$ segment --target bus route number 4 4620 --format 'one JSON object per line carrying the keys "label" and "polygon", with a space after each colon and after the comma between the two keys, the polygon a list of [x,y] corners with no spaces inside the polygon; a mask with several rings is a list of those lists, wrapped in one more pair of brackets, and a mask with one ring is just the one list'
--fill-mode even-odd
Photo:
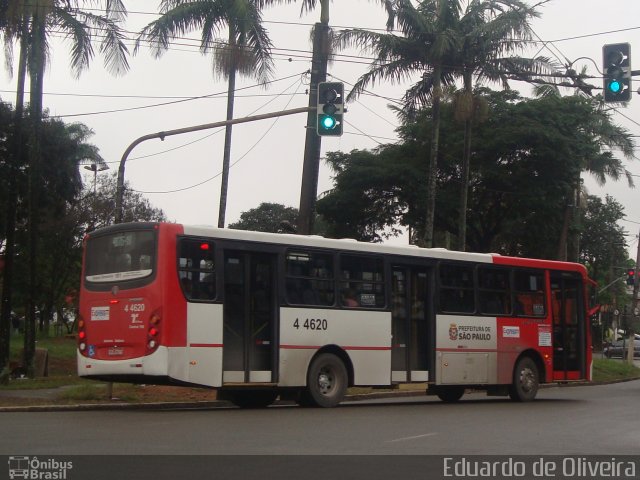
{"label": "bus route number 4 4620", "polygon": [[327,330],[328,326],[327,319],[312,319],[306,318],[303,323],[297,317],[293,324],[294,328],[298,329],[315,330]]}

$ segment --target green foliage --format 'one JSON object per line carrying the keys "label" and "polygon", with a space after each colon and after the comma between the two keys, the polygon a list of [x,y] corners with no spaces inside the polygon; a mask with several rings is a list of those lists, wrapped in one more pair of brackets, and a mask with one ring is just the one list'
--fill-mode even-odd
{"label": "green foliage", "polygon": [[[93,184],[87,184],[83,193],[76,206],[75,216],[77,221],[87,231],[115,224],[115,202],[117,186],[117,171],[110,174],[105,174],[96,176],[95,190]],[[142,194],[129,188],[129,184],[125,180],[124,184],[123,207],[123,222],[147,221],[152,222],[166,221],[166,217],[163,211],[154,207]]]}
{"label": "green foliage", "polygon": [[[617,222],[625,217],[623,206],[607,194],[604,201],[598,197],[588,196],[582,220],[582,233],[580,255],[580,261],[587,266],[590,275],[602,288],[624,274],[623,267],[628,267],[628,258],[626,250],[625,231]],[[624,305],[625,301],[628,296],[625,291],[624,282],[619,282],[612,285],[600,294],[598,301],[603,304],[611,304],[616,297],[615,305]],[[631,259],[631,266],[636,265]]]}
{"label": "green foliage", "polygon": [[[468,244],[470,250],[555,259],[564,219],[564,207],[570,201],[580,173],[585,170],[606,177],[621,178],[625,173],[621,160],[604,145],[603,137],[607,136],[607,144],[625,153],[630,138],[627,131],[611,124],[611,119],[600,112],[595,102],[577,96],[523,99],[514,91],[497,92],[481,89],[475,93],[486,101],[488,112],[486,120],[475,125],[472,148],[468,221]],[[401,144],[385,145],[371,152],[329,153],[326,160],[334,173],[334,189],[318,201],[318,211],[328,222],[331,235],[377,241],[399,224],[418,232],[424,223],[426,208],[424,199],[427,180],[426,153],[430,147],[432,123],[429,109],[424,109],[414,118],[406,118],[399,130]],[[457,230],[460,160],[463,149],[462,126],[454,120],[454,106],[448,101],[442,104],[442,121],[437,175],[438,197],[436,212],[436,229],[455,237]]]}
{"label": "green foliage", "polygon": [[401,146],[385,146],[374,152],[355,150],[349,153],[328,152],[326,160],[334,173],[334,188],[318,201],[317,210],[327,221],[327,236],[341,238],[354,238],[365,241],[376,242],[399,233],[395,223],[409,225],[416,205],[424,205],[425,184],[419,180],[425,178],[424,171],[420,170],[422,159],[409,148]]}
{"label": "green foliage", "polygon": [[[87,142],[93,133],[87,126],[78,123],[68,124],[45,116],[40,131],[43,156],[34,183],[33,205],[40,220],[36,226],[39,238],[35,251],[36,278],[34,303],[39,313],[40,328],[46,335],[55,312],[61,317],[64,309],[73,308],[66,300],[77,301],[81,265],[82,239],[87,230],[113,223],[115,188],[115,177],[103,179],[99,176],[95,191],[92,185],[83,189],[80,173],[81,164],[103,162],[96,147]],[[0,198],[0,246],[6,248],[8,218],[12,216],[16,218],[14,267],[11,279],[4,277],[2,281],[11,296],[11,309],[20,314],[24,313],[29,291],[28,244],[27,220],[28,216],[26,197],[28,190],[26,147],[27,135],[23,136],[22,156],[14,155],[17,150],[11,109],[0,103],[0,117],[6,116],[7,122],[0,123],[0,166],[0,185],[11,179],[14,188],[2,188]],[[158,221],[165,219],[164,213],[150,205],[149,201],[136,192],[128,191],[125,197],[125,218],[129,221],[143,220]],[[3,324],[0,333],[0,358],[8,359],[10,332],[10,316],[2,314]],[[13,341],[13,347],[22,346]],[[0,369],[6,361],[0,361]]]}
{"label": "green foliage", "polygon": [[228,227],[234,229],[277,233],[291,233],[286,231],[295,226],[298,214],[298,209],[275,203],[269,203],[263,202],[258,207],[249,210],[242,213],[238,222],[230,224]]}

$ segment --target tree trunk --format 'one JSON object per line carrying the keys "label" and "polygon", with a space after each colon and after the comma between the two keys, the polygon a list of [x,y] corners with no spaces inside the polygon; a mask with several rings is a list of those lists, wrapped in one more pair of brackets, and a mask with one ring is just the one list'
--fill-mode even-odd
{"label": "tree trunk", "polygon": [[[223,166],[220,197],[218,223],[218,228],[224,228],[225,224],[230,164],[230,157],[232,137],[232,125],[228,124],[225,128],[225,138],[223,158]],[[236,78],[236,70],[234,65],[229,70],[226,120],[232,120],[234,107]],[[235,47],[235,31],[231,23],[229,26],[229,48]]]}
{"label": "tree trunk", "polygon": [[[466,227],[469,179],[471,148],[472,121],[473,115],[473,108],[469,108],[464,123],[464,147],[461,174],[461,182],[459,214],[458,237],[458,242],[457,249],[460,251],[466,251]],[[473,102],[472,92],[472,76],[469,74],[464,77],[464,89],[467,94]]]}
{"label": "tree trunk", "polygon": [[43,8],[36,8],[33,15],[32,30],[30,81],[30,93],[31,127],[29,153],[28,184],[27,188],[28,202],[28,230],[29,246],[28,250],[29,264],[28,286],[25,321],[24,351],[23,364],[28,376],[33,376],[34,366],[36,335],[37,272],[38,211],[39,205],[38,196],[39,174],[39,168],[41,152],[41,136],[43,85],[43,81],[45,66],[45,43],[46,15]]}
{"label": "tree trunk", "polygon": [[[218,228],[225,228],[226,212],[230,164],[230,157],[232,137],[232,125],[226,125],[225,130],[225,138],[223,158],[223,167],[222,174],[220,198],[218,222]],[[235,94],[236,72],[233,70],[229,72],[228,89],[227,112],[226,120],[233,119],[234,102]]]}
{"label": "tree trunk", "polygon": [[570,199],[567,199],[567,203],[564,214],[563,223],[556,256],[556,260],[563,261],[567,261],[567,251],[568,233],[571,216],[571,210]]}
{"label": "tree trunk", "polygon": [[428,170],[427,193],[427,207],[425,227],[424,246],[428,248],[433,247],[436,196],[437,163],[439,136],[440,118],[441,86],[440,76],[441,74],[441,65],[436,65],[433,72],[434,80],[433,88],[432,115],[433,126]]}

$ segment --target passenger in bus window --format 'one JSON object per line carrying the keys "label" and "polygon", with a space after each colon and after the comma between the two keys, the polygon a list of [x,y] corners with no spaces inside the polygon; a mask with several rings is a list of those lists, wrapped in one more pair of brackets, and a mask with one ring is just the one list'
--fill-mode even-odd
{"label": "passenger in bus window", "polygon": [[355,293],[353,289],[349,288],[349,289],[345,290],[343,300],[343,305],[350,308],[357,307],[359,306],[359,302],[357,301]]}
{"label": "passenger in bus window", "polygon": [[192,280],[186,277],[182,277],[181,280],[182,288],[185,295],[188,299],[192,298]]}

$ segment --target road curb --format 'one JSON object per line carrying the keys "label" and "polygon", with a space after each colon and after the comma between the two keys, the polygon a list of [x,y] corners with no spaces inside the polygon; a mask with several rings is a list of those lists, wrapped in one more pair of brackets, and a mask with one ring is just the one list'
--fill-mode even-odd
{"label": "road curb", "polygon": [[[129,403],[114,401],[110,403],[97,403],[58,405],[45,405],[11,406],[0,407],[0,413],[41,412],[66,411],[70,412],[79,411],[100,411],[111,410],[115,411],[136,410],[171,410],[175,409],[186,410],[203,410],[215,408],[236,408],[231,402],[220,400],[210,401],[170,402],[159,402]],[[426,397],[424,390],[402,390],[346,395],[345,402],[393,398],[416,397]],[[640,380],[640,377],[635,377],[616,380],[595,382],[575,382],[564,384],[542,384],[539,388],[565,388],[583,386],[594,386],[614,384]],[[273,405],[296,405],[290,401],[277,401]]]}
{"label": "road curb", "polygon": [[[196,410],[227,407],[232,408],[236,407],[230,402],[222,400],[210,401],[172,402],[121,403],[114,401],[111,403],[96,403],[60,405],[45,405],[11,406],[0,407],[0,413],[5,412],[12,412],[17,413],[21,412],[84,411],[112,410],[116,411],[121,410],[168,410],[173,409],[190,410]],[[347,395],[344,401],[359,401],[377,399],[405,397],[410,397],[414,396],[419,397],[426,396],[422,390],[409,390],[405,391],[372,393]],[[277,401],[273,405],[296,405],[291,401]]]}

